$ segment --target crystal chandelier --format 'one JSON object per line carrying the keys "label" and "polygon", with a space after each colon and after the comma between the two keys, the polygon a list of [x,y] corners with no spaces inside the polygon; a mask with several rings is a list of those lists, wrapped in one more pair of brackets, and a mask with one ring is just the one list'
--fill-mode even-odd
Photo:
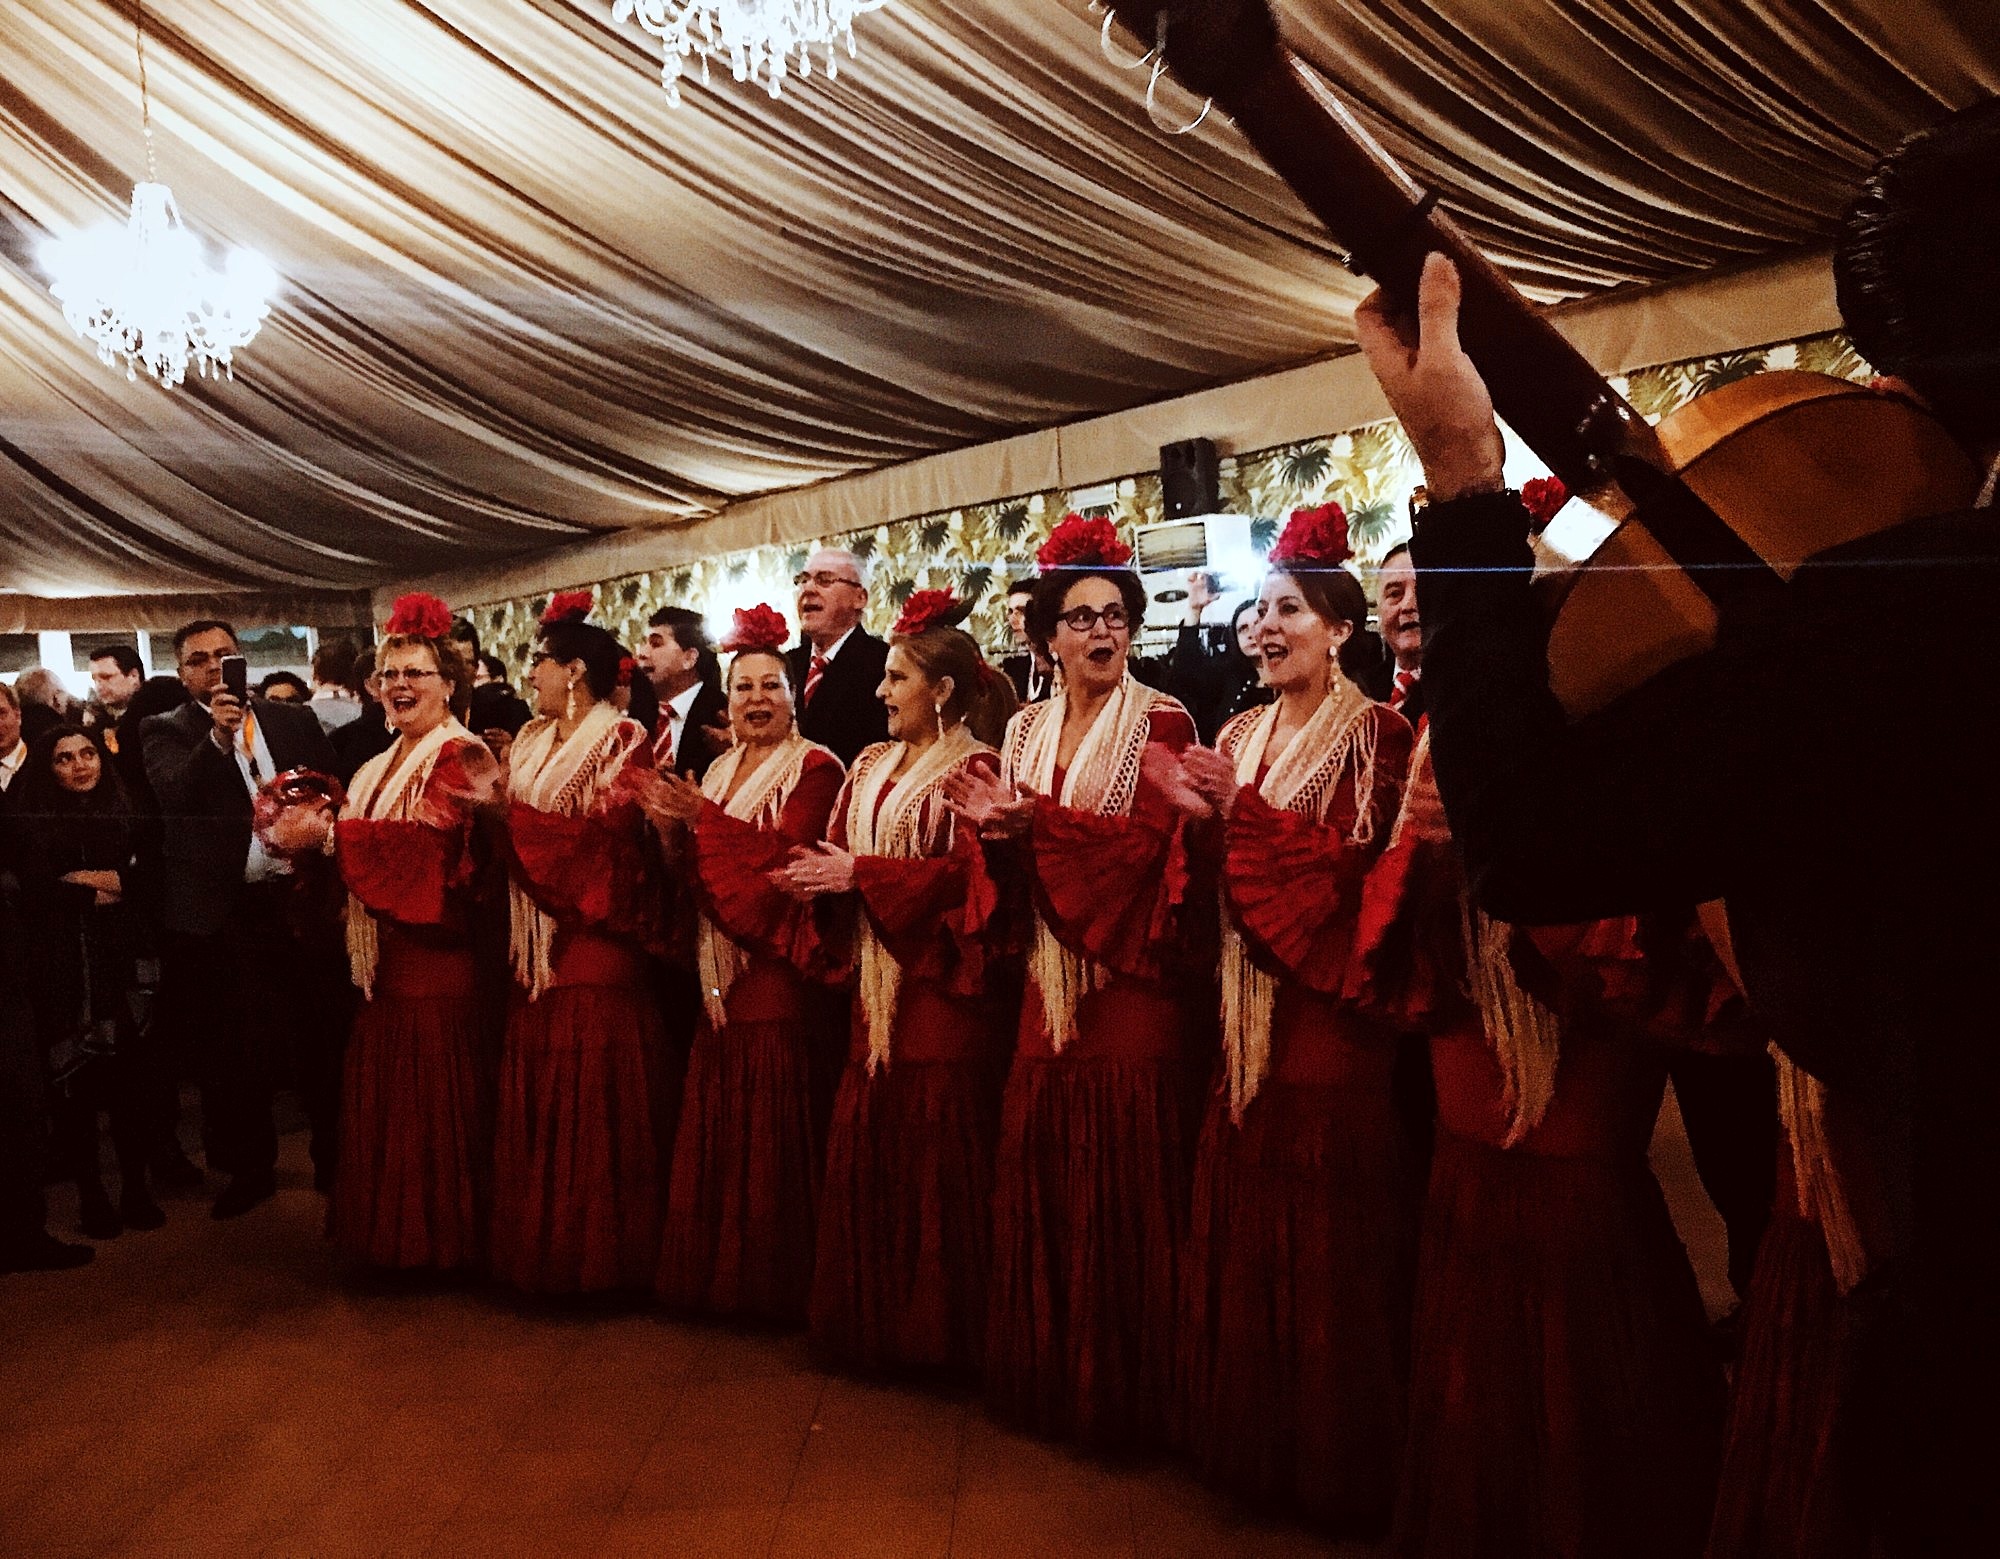
{"label": "crystal chandelier", "polygon": [[43,242],[37,255],[69,325],[93,344],[105,365],[123,360],[129,381],[141,366],[167,388],[179,385],[192,364],[204,378],[219,372],[233,377],[232,354],[255,336],[267,314],[279,280],[268,262],[250,250],[231,251],[220,273],[210,268],[200,241],[184,227],[170,188],[157,180],[143,49],[143,2],[135,3],[140,88],[148,177],[134,188],[126,224],[108,223]]}
{"label": "crystal chandelier", "polygon": [[708,82],[710,55],[727,56],[735,81],[766,81],[769,94],[776,98],[794,64],[801,79],[811,76],[811,48],[821,48],[828,79],[838,78],[835,44],[843,41],[850,59],[856,54],[852,28],[857,16],[881,8],[889,0],[614,0],[612,16],[619,23],[636,19],[642,28],[663,40],[662,82],[672,106],[680,105],[679,83],[691,55],[699,55],[702,81]]}

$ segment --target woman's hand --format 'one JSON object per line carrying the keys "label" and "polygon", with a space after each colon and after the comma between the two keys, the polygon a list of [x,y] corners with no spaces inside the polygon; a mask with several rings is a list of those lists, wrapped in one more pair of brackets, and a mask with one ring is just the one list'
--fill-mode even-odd
{"label": "woman's hand", "polygon": [[1235,764],[1214,748],[1195,746],[1181,753],[1180,765],[1187,782],[1210,807],[1227,819],[1232,811],[1241,788],[1236,775]]}
{"label": "woman's hand", "polygon": [[989,773],[971,768],[962,768],[945,782],[944,793],[946,802],[956,814],[973,826],[982,838],[995,839],[1019,838],[1027,832],[1032,820],[1036,796],[1032,793],[1011,788]]}
{"label": "woman's hand", "polygon": [[1143,780],[1159,791],[1174,808],[1191,817],[1203,818],[1213,815],[1214,809],[1206,798],[1192,785],[1178,757],[1162,744],[1149,743],[1142,753],[1141,771]]}
{"label": "woman's hand", "polygon": [[699,785],[686,775],[654,772],[638,782],[637,797],[640,807],[658,830],[664,833],[676,826],[692,827],[700,814],[705,798]]}
{"label": "woman's hand", "polygon": [[774,883],[792,896],[803,901],[817,897],[851,891],[854,884],[854,858],[852,854],[829,843],[821,843],[812,851],[798,850],[787,865],[769,874]]}
{"label": "woman's hand", "polygon": [[266,843],[273,849],[285,855],[307,854],[323,850],[334,825],[329,801],[321,800],[284,807],[270,823],[265,833]]}

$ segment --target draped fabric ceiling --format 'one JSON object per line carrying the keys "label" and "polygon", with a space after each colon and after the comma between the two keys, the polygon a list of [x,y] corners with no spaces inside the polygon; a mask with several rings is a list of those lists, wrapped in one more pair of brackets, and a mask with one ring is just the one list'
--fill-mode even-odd
{"label": "draped fabric ceiling", "polygon": [[[261,249],[286,278],[280,303],[230,381],[165,390],[103,367],[63,322],[33,257],[41,235],[121,213],[142,162],[130,0],[8,0],[0,20],[0,592],[37,597],[345,591],[637,527],[687,526],[741,498],[1132,406],[1315,358],[1346,345],[1358,285],[1337,267],[1331,242],[1225,121],[1170,139],[1147,123],[1141,74],[1106,62],[1085,0],[897,0],[859,25],[860,58],[834,81],[793,82],[779,102],[721,76],[668,109],[650,37],[610,21],[610,0],[151,0],[146,40],[161,176],[205,237]],[[1909,129],[2000,88],[2000,6],[1936,0],[1291,0],[1279,8],[1292,45],[1345,91],[1373,130],[1539,297],[1556,298],[1686,274],[1822,241],[1860,168]]]}

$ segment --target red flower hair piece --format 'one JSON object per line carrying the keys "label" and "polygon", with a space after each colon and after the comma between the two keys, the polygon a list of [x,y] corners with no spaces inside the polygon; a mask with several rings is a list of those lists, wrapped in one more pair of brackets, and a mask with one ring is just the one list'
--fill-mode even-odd
{"label": "red flower hair piece", "polygon": [[1539,535],[1569,500],[1571,494],[1559,478],[1551,477],[1528,480],[1521,490],[1521,498],[1531,517],[1531,534]]}
{"label": "red flower hair piece", "polygon": [[721,642],[720,648],[731,653],[780,650],[790,637],[790,629],[782,615],[767,604],[760,603],[749,608],[736,608],[732,629]]}
{"label": "red flower hair piece", "polygon": [[581,622],[587,618],[594,605],[594,590],[587,589],[556,593],[551,597],[540,618],[541,625],[545,627],[563,621]]}
{"label": "red flower hair piece", "polygon": [[444,601],[434,595],[410,592],[394,600],[391,614],[385,628],[385,635],[437,639],[449,637],[453,619],[451,609]]}
{"label": "red flower hair piece", "polygon": [[1338,502],[1294,510],[1269,555],[1269,563],[1276,567],[1300,565],[1318,568],[1337,568],[1352,557],[1347,513]]}
{"label": "red flower hair piece", "polygon": [[915,592],[908,598],[891,630],[892,635],[914,635],[932,627],[956,625],[968,615],[970,607],[949,590],[925,590]]}
{"label": "red flower hair piece", "polygon": [[618,666],[616,686],[623,688],[629,688],[633,682],[636,665],[634,658],[628,655],[621,657]]}
{"label": "red flower hair piece", "polygon": [[1044,569],[1104,567],[1123,567],[1132,560],[1133,549],[1120,538],[1112,521],[1103,517],[1088,518],[1072,512],[1064,516],[1037,552],[1037,564]]}

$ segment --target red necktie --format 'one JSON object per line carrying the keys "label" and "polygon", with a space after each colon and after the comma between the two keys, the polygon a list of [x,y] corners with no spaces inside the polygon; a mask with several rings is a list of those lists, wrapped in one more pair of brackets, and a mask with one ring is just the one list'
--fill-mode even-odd
{"label": "red necktie", "polygon": [[655,769],[670,770],[674,759],[674,734],[678,713],[671,705],[661,711],[658,717],[654,747]]}
{"label": "red necktie", "polygon": [[802,704],[809,706],[820,683],[830,663],[825,655],[816,648],[812,656],[807,677],[802,693]]}
{"label": "red necktie", "polygon": [[1418,679],[1418,674],[1414,671],[1398,669],[1389,704],[1392,709],[1400,709],[1407,700],[1414,685]]}

